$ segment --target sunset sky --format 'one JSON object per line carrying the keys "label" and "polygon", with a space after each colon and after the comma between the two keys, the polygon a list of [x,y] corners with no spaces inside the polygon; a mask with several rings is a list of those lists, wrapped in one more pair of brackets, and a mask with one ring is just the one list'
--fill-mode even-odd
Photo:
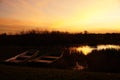
{"label": "sunset sky", "polygon": [[85,30],[86,30],[89,32],[103,33],[110,32],[120,32],[120,0],[0,0],[0,33],[6,32],[7,33],[11,33],[27,30],[34,29],[47,30],[51,30],[49,31],[55,30],[71,32],[81,32]]}

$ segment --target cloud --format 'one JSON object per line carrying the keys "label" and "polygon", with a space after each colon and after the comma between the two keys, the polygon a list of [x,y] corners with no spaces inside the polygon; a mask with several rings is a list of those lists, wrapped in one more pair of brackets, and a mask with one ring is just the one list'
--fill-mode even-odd
{"label": "cloud", "polygon": [[48,0],[43,0],[45,1],[41,0],[35,0],[37,1],[31,0],[4,0],[2,4],[2,6],[0,6],[0,8],[2,11],[1,12],[3,13],[0,13],[0,16],[5,17],[7,16],[13,18],[21,19],[22,21],[22,19],[27,20],[32,20],[30,21],[35,20],[37,19],[38,21],[38,18],[42,18],[41,19],[45,18],[45,16],[42,10],[43,6],[44,6],[50,1]]}

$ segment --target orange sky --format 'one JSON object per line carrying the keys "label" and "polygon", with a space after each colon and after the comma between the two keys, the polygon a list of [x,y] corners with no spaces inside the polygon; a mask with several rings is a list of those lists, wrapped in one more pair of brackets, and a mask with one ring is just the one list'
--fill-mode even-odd
{"label": "orange sky", "polygon": [[0,33],[3,32],[16,32],[24,30],[36,29],[49,30],[55,30],[73,32],[80,32],[86,30],[89,32],[95,32],[99,33],[99,32],[103,33],[108,32],[120,32],[120,0],[0,0]]}

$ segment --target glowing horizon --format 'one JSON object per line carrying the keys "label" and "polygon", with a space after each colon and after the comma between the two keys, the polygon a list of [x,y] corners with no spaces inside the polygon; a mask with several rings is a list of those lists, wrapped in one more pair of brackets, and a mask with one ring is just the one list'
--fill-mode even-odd
{"label": "glowing horizon", "polygon": [[24,30],[34,29],[38,28],[42,30],[54,30],[72,32],[81,32],[85,30],[89,31],[87,32],[99,33],[116,32],[120,32],[120,0],[0,0],[0,33],[3,32],[16,32]]}

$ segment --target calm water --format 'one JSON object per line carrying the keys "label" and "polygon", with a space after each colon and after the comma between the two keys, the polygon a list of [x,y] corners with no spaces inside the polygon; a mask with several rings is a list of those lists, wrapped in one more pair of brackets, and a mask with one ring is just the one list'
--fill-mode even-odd
{"label": "calm water", "polygon": [[120,46],[118,45],[99,45],[94,47],[88,46],[87,45],[85,46],[72,47],[69,49],[74,50],[76,50],[80,52],[82,52],[86,55],[93,51],[93,50],[97,50],[108,49],[109,48],[110,49],[114,48],[112,49],[120,49]]}

